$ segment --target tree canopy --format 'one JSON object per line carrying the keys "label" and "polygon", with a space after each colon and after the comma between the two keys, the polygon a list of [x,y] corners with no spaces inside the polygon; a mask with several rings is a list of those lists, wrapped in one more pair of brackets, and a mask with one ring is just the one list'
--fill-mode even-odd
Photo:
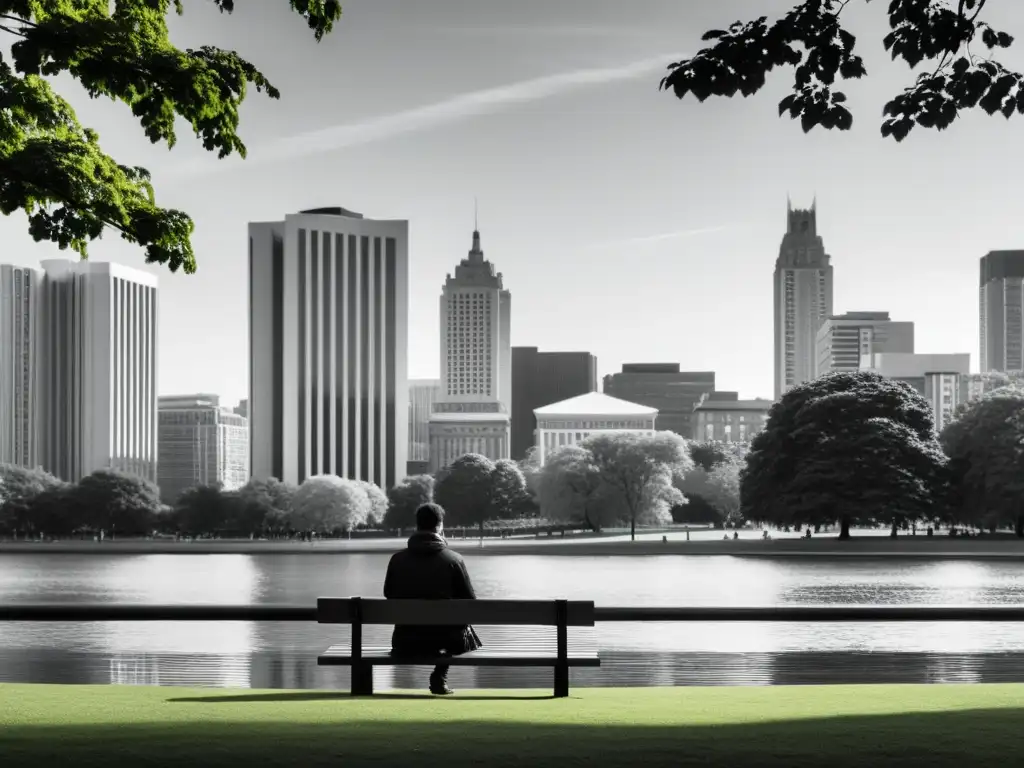
{"label": "tree canopy", "polygon": [[949,459],[956,506],[953,517],[958,522],[979,527],[992,527],[1008,523],[1013,525],[1018,536],[1024,538],[1024,390],[1009,387],[996,390],[958,409],[956,416],[941,432],[940,441]]}
{"label": "tree canopy", "polygon": [[428,474],[408,476],[388,490],[387,494],[388,502],[388,509],[384,521],[384,527],[400,529],[412,526],[415,522],[415,511],[421,505],[433,501],[434,491],[434,477]]}
{"label": "tree canopy", "polygon": [[486,457],[479,454],[466,454],[457,458],[435,476],[434,500],[444,508],[450,517],[451,524],[463,526],[476,525],[483,529],[483,524],[490,518],[492,487],[495,470],[495,463]]}
{"label": "tree canopy", "polygon": [[[854,121],[844,92],[836,88],[837,81],[863,78],[867,73],[862,58],[855,53],[857,38],[842,25],[841,14],[852,0],[803,0],[784,16],[770,24],[764,15],[750,22],[737,21],[725,29],[712,29],[701,38],[714,43],[691,58],[670,65],[671,72],[661,80],[661,89],[671,90],[680,100],[690,93],[701,102],[712,96],[751,96],[764,88],[768,74],[777,67],[794,67],[793,91],[778,103],[779,114],[799,119],[805,133],[817,126],[848,131]],[[988,0],[958,0],[954,8],[944,0],[889,0],[887,13],[889,31],[881,41],[893,60],[902,60],[912,69],[922,68],[913,83],[884,105],[881,135],[901,142],[915,126],[941,130],[950,126],[962,111],[979,107],[990,115],[1024,114],[1024,76],[1003,66],[990,52],[1011,47],[1015,39],[980,18]]]}
{"label": "tree canopy", "polygon": [[[177,140],[175,124],[179,117],[189,124],[205,149],[223,158],[234,153],[246,157],[246,148],[239,135],[239,109],[250,85],[276,99],[281,94],[257,68],[234,52],[208,46],[181,51],[170,42],[166,19],[172,7],[179,16],[184,11],[182,0],[0,0],[0,31],[14,38],[9,61],[0,54],[0,210],[5,216],[22,209],[29,217],[29,232],[36,241],[48,240],[88,258],[87,245],[109,227],[119,232],[122,238],[145,249],[146,261],[193,274],[197,266],[191,240],[194,224],[185,212],[158,206],[147,169],[122,165],[103,151],[96,132],[80,124],[70,104],[46,80],[64,72],[77,80],[92,98],[105,96],[125,104],[140,123],[147,138],[172,148]],[[342,11],[339,0],[288,0],[289,7],[306,21],[318,42],[332,30]],[[210,0],[225,14],[234,11],[234,0]]]}
{"label": "tree canopy", "polygon": [[371,511],[370,500],[365,490],[358,482],[331,475],[318,475],[307,478],[299,487],[293,496],[290,517],[292,525],[296,530],[314,531],[324,533],[340,530],[350,531],[366,521]]}
{"label": "tree canopy", "polygon": [[83,478],[68,489],[68,502],[82,521],[90,528],[127,536],[143,535],[152,531],[156,516],[160,509],[159,491],[154,484],[138,476],[112,469],[100,469]]}
{"label": "tree canopy", "polygon": [[674,432],[660,431],[653,434],[625,432],[595,433],[582,442],[582,447],[591,453],[592,462],[609,494],[618,500],[619,506],[630,526],[631,539],[635,539],[636,525],[645,521],[665,523],[669,521],[671,507],[686,501],[672,483],[674,475],[684,473],[693,466],[685,440]]}
{"label": "tree canopy", "polygon": [[932,411],[927,401],[907,383],[885,378],[871,372],[835,372],[789,390],[771,410],[765,429],[754,438],[740,477],[741,514],[747,519],[793,526],[841,523],[841,538],[848,538],[851,524],[889,524],[895,532],[901,523],[942,515],[948,500],[947,461],[934,435]]}

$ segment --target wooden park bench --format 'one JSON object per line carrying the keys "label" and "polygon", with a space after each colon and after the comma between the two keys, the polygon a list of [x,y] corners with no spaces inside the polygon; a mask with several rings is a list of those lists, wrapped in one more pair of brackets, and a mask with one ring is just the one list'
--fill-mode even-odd
{"label": "wooden park bench", "polygon": [[[351,646],[333,645],[318,657],[318,666],[352,666],[351,694],[360,696],[373,694],[372,667],[380,665],[467,666],[516,667],[551,667],[554,671],[554,697],[568,697],[570,667],[599,667],[600,659],[596,652],[569,652],[567,627],[594,626],[594,603],[585,601],[497,599],[459,600],[412,600],[351,597],[347,598],[319,598],[317,602],[318,622],[322,624],[351,624]],[[552,651],[523,651],[488,647],[456,656],[432,656],[426,657],[392,656],[390,647],[362,647],[363,625],[477,625],[554,626],[556,630],[556,648]]]}

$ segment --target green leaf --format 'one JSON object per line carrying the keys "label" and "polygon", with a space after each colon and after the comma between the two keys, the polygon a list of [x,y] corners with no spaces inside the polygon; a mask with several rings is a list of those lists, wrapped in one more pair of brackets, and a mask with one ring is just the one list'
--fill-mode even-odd
{"label": "green leaf", "polygon": [[[274,99],[280,95],[259,70],[235,53],[208,46],[178,50],[170,41],[165,18],[171,9],[183,13],[181,0],[31,0],[0,0],[3,29],[16,38],[10,49],[10,63],[0,57],[0,208],[5,215],[21,209],[28,214],[30,234],[37,240],[48,240],[88,258],[87,245],[107,228],[117,229],[125,240],[144,247],[147,261],[191,273],[197,268],[191,241],[194,225],[186,213],[159,207],[146,170],[122,166],[101,150],[98,135],[79,124],[72,109],[43,78],[66,73],[77,80],[91,97],[108,97],[127,105],[150,141],[176,145],[175,120],[183,117],[205,149],[223,157],[236,153],[245,158],[246,148],[238,134],[240,106],[250,86]],[[338,0],[289,0],[289,7],[304,19],[318,41],[330,31],[342,12]],[[223,13],[235,8],[231,0],[212,0]]]}

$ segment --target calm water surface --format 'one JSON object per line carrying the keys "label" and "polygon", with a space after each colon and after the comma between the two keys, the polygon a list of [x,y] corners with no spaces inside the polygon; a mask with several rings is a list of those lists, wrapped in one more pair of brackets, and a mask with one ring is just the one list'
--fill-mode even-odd
{"label": "calm water surface", "polygon": [[[943,682],[1024,681],[1024,625],[976,623],[940,624],[723,624],[607,624],[570,632],[570,645],[600,648],[604,664],[599,670],[573,670],[573,685],[653,685],[854,682]],[[631,557],[472,556],[465,556],[480,597],[593,599],[599,606],[845,604],[1024,604],[1024,563],[992,561],[953,562],[887,559],[759,559],[671,556]],[[348,669],[317,668],[314,657],[330,643],[348,641],[348,628],[289,623],[126,623],[70,624],[0,623],[0,681],[326,688],[348,687]],[[389,554],[57,555],[0,554],[0,601],[9,603],[72,602],[257,604],[262,603],[313,604],[318,596],[379,595]],[[551,683],[548,670],[452,669],[452,687],[537,687]],[[540,640],[554,645],[553,630],[480,627],[485,644],[534,645]],[[377,668],[377,688],[423,688],[424,670]],[[390,627],[366,629],[367,644],[388,644]]]}

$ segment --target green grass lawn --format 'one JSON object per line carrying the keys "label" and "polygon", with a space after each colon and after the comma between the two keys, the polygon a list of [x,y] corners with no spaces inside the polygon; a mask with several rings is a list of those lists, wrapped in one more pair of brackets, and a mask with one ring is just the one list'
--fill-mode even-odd
{"label": "green grass lawn", "polygon": [[1024,754],[1024,685],[820,686],[609,689],[576,689],[568,699],[554,699],[542,691],[465,691],[441,700],[418,693],[382,693],[368,699],[327,691],[271,691],[110,686],[0,685],[0,766],[186,766],[377,766],[540,766],[723,766],[863,768],[916,766],[968,768],[1017,764]]}

